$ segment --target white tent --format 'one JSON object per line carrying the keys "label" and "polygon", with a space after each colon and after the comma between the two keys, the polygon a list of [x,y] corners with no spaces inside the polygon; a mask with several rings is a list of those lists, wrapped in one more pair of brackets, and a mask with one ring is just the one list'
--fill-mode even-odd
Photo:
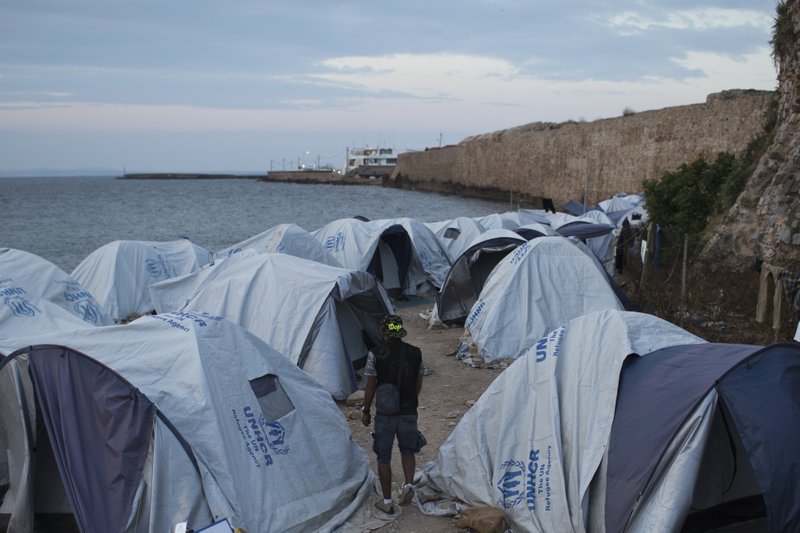
{"label": "white tent", "polygon": [[32,298],[39,300],[44,300],[64,309],[89,324],[101,326],[113,324],[112,320],[104,313],[91,293],[82,287],[80,283],[54,264],[34,254],[19,250],[0,247],[0,294],[6,307],[16,309],[16,313],[36,313],[35,309],[24,303]]}
{"label": "white tent", "polygon": [[447,324],[462,323],[479,296],[487,280],[499,262],[516,248],[526,242],[526,238],[513,231],[505,229],[492,229],[484,232],[477,236],[454,262],[440,290],[437,294],[433,314],[434,319]]}
{"label": "white tent", "polygon": [[616,226],[605,214],[597,210],[593,210],[579,217],[575,217],[570,221],[556,227],[556,231],[563,235],[567,233],[567,227],[573,227],[578,224],[586,224],[598,229],[599,234],[606,226],[608,231],[600,235],[593,237],[588,237],[580,238],[602,263],[606,271],[613,275],[614,246],[616,234],[614,230]]}
{"label": "white tent", "polygon": [[211,253],[186,239],[165,242],[137,241],[114,241],[99,248],[87,256],[72,272],[72,276],[97,299],[103,311],[118,323],[132,315],[143,315],[153,311],[154,307],[149,298],[148,286],[153,283],[189,273],[211,260]]}
{"label": "white tent", "polygon": [[283,254],[259,254],[242,252],[233,255],[211,267],[207,267],[186,276],[150,286],[151,298],[158,312],[189,310],[219,315],[240,325],[267,343],[317,379],[335,399],[343,399],[358,389],[353,362],[365,358],[369,344],[380,342],[378,330],[381,318],[393,310],[388,296],[372,275],[365,272],[338,268]]}
{"label": "white tent", "polygon": [[316,381],[257,338],[232,323],[206,314],[177,313],[142,317],[128,325],[91,328],[17,339],[0,338],[0,352],[11,353],[0,366],[0,432],[9,444],[10,488],[0,508],[0,513],[10,515],[9,531],[32,531],[34,513],[72,513],[82,531],[172,532],[180,522],[195,531],[223,518],[251,533],[279,531],[332,531],[344,522],[372,491],[373,479],[366,454],[351,439],[349,426],[329,394]]}
{"label": "white tent", "polygon": [[[506,212],[502,213],[495,213],[474,218],[485,230],[498,229],[509,229],[513,230],[521,225],[520,216],[517,212]],[[532,222],[531,218],[526,216],[524,223]]]}
{"label": "white tent", "polygon": [[478,349],[478,353],[486,362],[502,359],[515,359],[548,331],[576,317],[597,310],[623,308],[610,285],[599,261],[583,248],[564,237],[540,237],[518,247],[497,265],[483,287],[465,322],[465,327]]}
{"label": "white tent", "polygon": [[341,267],[340,263],[333,257],[311,233],[295,224],[280,224],[268,230],[215,253],[215,260],[248,249],[252,249],[259,253],[282,253],[311,260],[331,266]]}
{"label": "white tent", "polygon": [[441,286],[449,266],[446,254],[431,231],[423,224],[413,219],[366,221],[350,218],[333,221],[312,233],[345,268],[369,272],[377,277],[390,294],[424,295]]}
{"label": "white tent", "polygon": [[575,531],[646,533],[659,531],[797,531],[800,526],[800,410],[800,345],[783,342],[769,346],[708,343],[656,317],[631,312],[601,311],[582,316],[542,337],[492,383],[440,448],[438,460],[426,467],[417,486],[417,500],[425,512],[439,514],[453,507],[453,496],[469,505],[489,505],[503,509],[515,531]]}
{"label": "white tent", "polygon": [[[698,338],[665,321],[649,315],[615,311],[602,311],[579,317],[532,343],[523,355],[494,380],[474,406],[467,412],[439,450],[438,457],[424,469],[416,490],[436,494],[443,500],[455,497],[470,506],[491,506],[503,509],[515,531],[587,531],[589,502],[598,483],[594,478],[603,475],[601,466],[607,447],[613,418],[620,370],[625,359],[631,354],[643,355],[665,347],[704,342]],[[424,513],[438,514],[435,501],[420,506]]]}
{"label": "white tent", "polygon": [[450,263],[454,262],[484,230],[480,223],[471,218],[465,217],[459,217],[448,221],[426,223],[426,225],[434,234],[446,253]]}
{"label": "white tent", "polygon": [[[91,325],[109,325],[113,322],[102,313],[93,297],[65,272],[46,260],[28,252],[11,249],[0,249],[0,297],[4,305],[0,305],[0,338],[34,336],[46,332],[76,330]],[[0,435],[0,488],[8,484],[8,465],[2,435]],[[4,354],[0,353],[0,362]]]}

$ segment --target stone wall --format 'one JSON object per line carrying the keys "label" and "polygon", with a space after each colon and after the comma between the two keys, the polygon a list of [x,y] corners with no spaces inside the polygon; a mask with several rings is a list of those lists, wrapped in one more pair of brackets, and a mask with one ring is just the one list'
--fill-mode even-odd
{"label": "stone wall", "polygon": [[778,21],[784,30],[781,36],[782,45],[778,49],[779,82],[778,125],[773,143],[762,158],[739,198],[715,231],[703,253],[704,258],[717,264],[743,268],[751,265],[756,256],[771,264],[800,272],[800,134],[800,42],[800,1],[790,0],[778,7]]}
{"label": "stone wall", "polygon": [[390,181],[398,185],[434,190],[508,197],[510,191],[522,198],[551,197],[558,206],[569,200],[583,200],[585,191],[587,202],[594,204],[619,192],[641,192],[643,180],[657,178],[665,171],[674,169],[701,156],[712,159],[720,152],[740,153],[763,128],[765,112],[774,93],[764,91],[734,90],[710,95],[705,103],[627,114],[621,117],[587,122],[535,123],[467,138],[453,146],[400,154],[397,167]]}

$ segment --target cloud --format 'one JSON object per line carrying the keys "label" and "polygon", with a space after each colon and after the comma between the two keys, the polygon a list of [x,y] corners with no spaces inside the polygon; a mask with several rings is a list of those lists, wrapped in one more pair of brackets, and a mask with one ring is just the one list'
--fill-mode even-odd
{"label": "cloud", "polygon": [[607,22],[624,34],[636,34],[648,30],[656,28],[703,31],[715,29],[726,29],[746,27],[750,27],[767,32],[771,30],[773,21],[771,16],[762,11],[738,9],[708,8],[667,12],[657,18],[652,17],[632,11],[625,11],[610,18]]}
{"label": "cloud", "polygon": [[596,79],[572,80],[551,80],[525,73],[507,60],[485,56],[454,54],[396,54],[381,56],[350,56],[330,59],[322,63],[320,71],[304,79],[308,84],[336,85],[346,97],[320,99],[288,98],[283,109],[252,108],[240,109],[178,105],[132,105],[91,102],[48,103],[12,102],[0,106],[0,131],[119,131],[206,132],[323,132],[338,134],[378,127],[395,131],[465,131],[477,134],[538,121],[557,122],[618,116],[627,107],[640,111],[703,102],[709,93],[735,88],[772,90],[776,86],[774,66],[767,47],[750,54],[736,57],[694,50],[671,60],[690,74],[681,78],[650,77],[624,81]]}

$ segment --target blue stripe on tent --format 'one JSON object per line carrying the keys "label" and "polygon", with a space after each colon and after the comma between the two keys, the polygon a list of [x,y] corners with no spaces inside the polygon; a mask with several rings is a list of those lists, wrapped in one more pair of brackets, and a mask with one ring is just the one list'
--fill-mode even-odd
{"label": "blue stripe on tent", "polygon": [[131,512],[136,490],[139,485],[153,434],[155,407],[146,397],[112,370],[75,351],[59,346],[33,347],[29,353],[30,370],[43,420],[49,436],[59,470],[79,527],[85,532],[102,532],[123,531]]}
{"label": "blue stripe on tent", "polygon": [[656,351],[643,357],[630,357],[622,369],[615,416],[612,426],[608,455],[606,515],[606,530],[610,532],[623,531],[636,502],[644,490],[673,436],[721,376],[738,363],[762,347],[746,345],[704,343],[671,347]]}
{"label": "blue stripe on tent", "polygon": [[762,492],[767,511],[767,518],[770,531],[800,531],[800,345],[778,344],[765,348],[734,369],[720,381],[717,389],[728,409],[745,448]]}

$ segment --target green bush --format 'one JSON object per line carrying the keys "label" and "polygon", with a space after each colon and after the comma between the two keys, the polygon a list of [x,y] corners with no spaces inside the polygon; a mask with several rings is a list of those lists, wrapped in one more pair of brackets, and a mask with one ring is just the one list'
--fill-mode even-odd
{"label": "green bush", "polygon": [[677,170],[664,172],[660,180],[645,180],[643,186],[649,215],[652,220],[675,235],[689,234],[691,238],[702,234],[713,217],[727,212],[744,189],[748,179],[774,139],[777,121],[777,97],[774,97],[765,114],[765,123],[763,132],[749,143],[747,147],[738,157],[725,152],[719,154],[714,162],[710,164],[703,158],[681,166]]}

